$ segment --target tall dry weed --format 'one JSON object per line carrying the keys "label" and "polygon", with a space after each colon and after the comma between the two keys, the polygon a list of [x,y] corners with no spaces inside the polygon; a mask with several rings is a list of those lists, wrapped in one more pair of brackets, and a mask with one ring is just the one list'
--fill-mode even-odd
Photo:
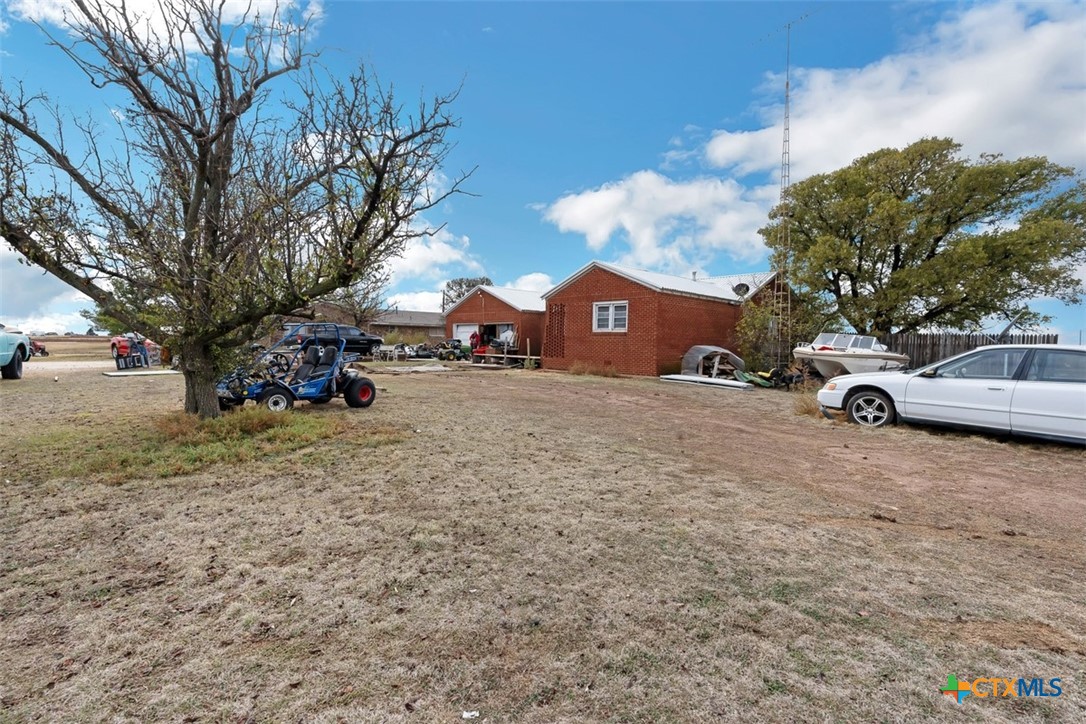
{"label": "tall dry weed", "polygon": [[574,361],[568,370],[570,374],[579,375],[588,375],[612,378],[621,376],[613,365],[602,365],[595,363],[589,363],[581,361]]}

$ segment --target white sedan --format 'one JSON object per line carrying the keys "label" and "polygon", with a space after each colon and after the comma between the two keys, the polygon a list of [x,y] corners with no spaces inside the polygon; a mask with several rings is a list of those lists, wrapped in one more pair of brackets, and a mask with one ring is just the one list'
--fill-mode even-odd
{"label": "white sedan", "polygon": [[899,420],[943,425],[1086,444],[1086,345],[991,345],[914,370],[843,375],[830,379],[817,394],[821,407],[846,411],[849,420],[867,427],[881,427]]}

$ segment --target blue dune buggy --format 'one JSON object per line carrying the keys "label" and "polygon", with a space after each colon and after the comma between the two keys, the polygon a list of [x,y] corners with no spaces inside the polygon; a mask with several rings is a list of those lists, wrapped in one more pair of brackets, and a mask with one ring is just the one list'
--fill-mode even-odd
{"label": "blue dune buggy", "polygon": [[336,325],[307,323],[293,328],[278,342],[266,350],[262,350],[250,365],[238,368],[218,381],[217,388],[220,409],[227,410],[238,407],[251,399],[275,412],[290,410],[296,401],[306,401],[316,404],[328,403],[335,396],[342,395],[347,405],[353,408],[364,408],[372,404],[377,393],[373,381],[344,366],[358,359],[358,354],[344,354],[346,341],[340,336]]}

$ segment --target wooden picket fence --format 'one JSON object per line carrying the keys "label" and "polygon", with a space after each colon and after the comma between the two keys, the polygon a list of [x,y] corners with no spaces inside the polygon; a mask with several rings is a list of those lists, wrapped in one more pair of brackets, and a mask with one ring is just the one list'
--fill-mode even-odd
{"label": "wooden picket fence", "polygon": [[994,344],[1027,344],[1058,343],[1058,334],[1019,334],[998,336],[985,334],[933,333],[911,333],[903,334],[884,335],[878,339],[894,352],[908,355],[910,359],[909,367],[915,368],[923,366],[957,354],[969,351],[979,346]]}

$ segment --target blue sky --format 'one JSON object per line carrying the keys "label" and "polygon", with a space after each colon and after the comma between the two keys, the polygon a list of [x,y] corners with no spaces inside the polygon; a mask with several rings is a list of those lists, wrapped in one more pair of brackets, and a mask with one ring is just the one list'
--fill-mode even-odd
{"label": "blue sky", "polygon": [[[877,148],[903,146],[924,136],[950,136],[963,144],[965,154],[1041,155],[1086,171],[1086,6],[1081,2],[1022,3],[826,2],[324,2],[314,45],[324,49],[323,63],[345,72],[363,60],[404,99],[462,88],[455,110],[462,120],[446,174],[478,167],[464,188],[473,196],[457,196],[427,215],[427,223],[446,226],[439,236],[412,244],[394,265],[389,301],[402,309],[438,309],[441,286],[449,277],[487,275],[500,285],[546,289],[594,258],[677,274],[717,275],[769,268],[757,231],[779,194],[787,23],[792,23],[791,180],[836,169]],[[23,17],[48,17],[64,0],[0,0],[0,68],[3,78],[40,86],[72,107],[107,110],[108,102],[68,67]],[[12,252],[0,251],[0,320],[35,331],[84,330],[78,310],[89,304],[53,278],[16,264]],[[1057,317],[1053,327],[1070,343],[1086,337],[1086,306],[1070,308],[1047,300],[1038,307]]]}

